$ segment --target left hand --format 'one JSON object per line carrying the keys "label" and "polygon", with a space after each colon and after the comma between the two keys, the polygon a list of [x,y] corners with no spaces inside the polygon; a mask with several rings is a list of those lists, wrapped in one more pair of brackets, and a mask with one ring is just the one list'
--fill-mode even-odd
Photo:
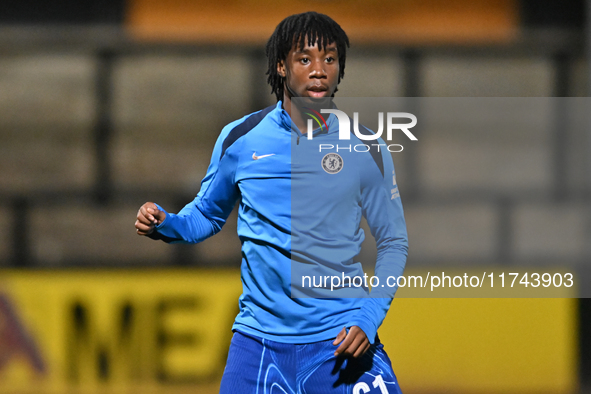
{"label": "left hand", "polygon": [[347,356],[355,358],[361,357],[370,347],[370,343],[366,335],[360,327],[356,326],[352,326],[349,330],[349,332],[344,328],[340,331],[333,343],[336,347],[340,342],[340,345],[334,353],[335,356]]}

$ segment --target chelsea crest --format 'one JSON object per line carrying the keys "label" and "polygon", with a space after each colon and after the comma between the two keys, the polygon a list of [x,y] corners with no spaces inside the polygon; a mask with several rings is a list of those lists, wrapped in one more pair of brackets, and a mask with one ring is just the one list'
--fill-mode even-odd
{"label": "chelsea crest", "polygon": [[335,153],[327,153],[322,159],[321,163],[323,168],[327,173],[331,174],[335,174],[341,171],[343,167],[343,159],[339,154]]}

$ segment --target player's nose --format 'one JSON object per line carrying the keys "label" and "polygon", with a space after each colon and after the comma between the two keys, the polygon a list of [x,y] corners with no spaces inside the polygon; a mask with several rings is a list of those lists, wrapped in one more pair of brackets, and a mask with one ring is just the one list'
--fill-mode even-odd
{"label": "player's nose", "polygon": [[310,77],[313,78],[326,78],[327,74],[323,62],[316,61],[318,62],[314,62],[310,71]]}

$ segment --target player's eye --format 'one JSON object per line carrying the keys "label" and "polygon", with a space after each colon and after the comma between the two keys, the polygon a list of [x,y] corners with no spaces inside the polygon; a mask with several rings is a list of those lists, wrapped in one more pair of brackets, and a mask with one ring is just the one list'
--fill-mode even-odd
{"label": "player's eye", "polygon": [[309,58],[303,58],[299,60],[301,61],[300,62],[303,64],[308,64],[310,62]]}
{"label": "player's eye", "polygon": [[327,63],[331,63],[335,61],[334,57],[328,57],[326,60]]}

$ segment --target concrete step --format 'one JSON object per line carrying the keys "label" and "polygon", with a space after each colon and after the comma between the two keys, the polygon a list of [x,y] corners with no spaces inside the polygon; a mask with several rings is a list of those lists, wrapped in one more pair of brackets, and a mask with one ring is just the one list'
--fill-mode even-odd
{"label": "concrete step", "polygon": [[[202,126],[217,125],[242,117],[248,112],[248,97],[251,81],[248,59],[237,56],[219,56],[207,55],[201,56],[145,55],[123,57],[118,60],[114,72],[114,116],[117,124],[170,125],[189,123]],[[264,74],[257,77],[264,79]]]}
{"label": "concrete step", "polygon": [[0,184],[1,191],[22,194],[38,191],[58,191],[79,190],[92,187],[94,181],[95,163],[95,154],[90,128],[78,126],[62,126],[38,124],[39,125],[0,125]]}
{"label": "concrete step", "polygon": [[554,259],[558,265],[568,262],[577,262],[582,260],[588,251],[589,239],[591,239],[591,206],[587,203],[565,203],[561,204],[545,203],[519,204],[515,209],[513,217],[514,245],[516,258],[526,260],[534,260],[539,259],[543,260]]}
{"label": "concrete step", "polygon": [[96,66],[92,57],[84,55],[64,54],[54,53],[50,54],[29,54],[10,56],[3,55],[0,59],[0,124],[72,124],[88,124],[94,120],[95,114],[95,84],[94,75]]}
{"label": "concrete step", "polygon": [[369,56],[361,54],[351,54],[347,59],[344,78],[339,85],[338,90],[337,97],[341,98],[348,97],[397,97],[403,95],[402,64],[399,58],[392,56]]}
{"label": "concrete step", "polygon": [[552,153],[550,147],[537,141],[533,141],[527,146],[510,145],[501,143],[492,143],[484,144],[477,141],[455,141],[451,140],[424,140],[420,149],[419,170],[421,174],[421,186],[426,193],[449,192],[461,193],[467,191],[473,191],[512,196],[518,196],[525,192],[548,193],[552,186]]}
{"label": "concrete step", "polygon": [[142,263],[154,263],[165,265],[171,263],[171,248],[162,242],[158,242],[137,235],[134,226],[139,206],[124,205],[102,208],[82,203],[68,206],[41,206],[33,208],[30,216],[32,251],[34,258],[44,266],[58,266],[63,263],[111,265]]}
{"label": "concrete step", "polygon": [[553,96],[553,70],[551,62],[547,58],[525,57],[500,57],[468,55],[461,56],[434,55],[425,57],[422,66],[422,71],[424,78],[422,88],[422,95],[429,97],[540,97]]}
{"label": "concrete step", "polygon": [[496,255],[498,242],[498,216],[496,207],[492,204],[482,203],[459,204],[415,204],[406,206],[405,211],[409,240],[409,255],[414,261],[429,260],[446,261],[452,264],[458,259],[479,261],[492,259]]}
{"label": "concrete step", "polygon": [[117,188],[131,188],[136,187],[178,190],[197,193],[202,179],[205,175],[210,161],[217,133],[199,132],[199,127],[175,127],[175,136],[169,138],[169,128],[147,127],[143,128],[119,128],[112,148],[113,180]]}

